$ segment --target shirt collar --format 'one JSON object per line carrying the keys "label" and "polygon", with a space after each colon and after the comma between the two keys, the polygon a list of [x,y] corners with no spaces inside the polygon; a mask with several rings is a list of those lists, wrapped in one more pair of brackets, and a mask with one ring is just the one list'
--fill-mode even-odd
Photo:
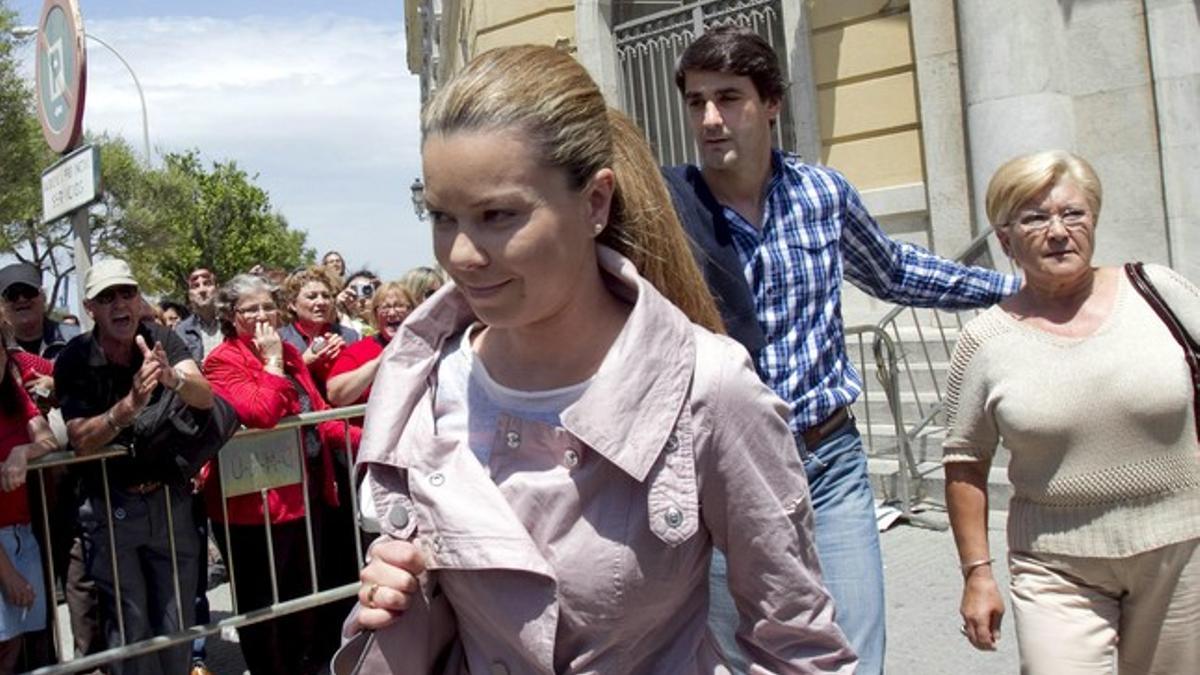
{"label": "shirt collar", "polygon": [[[632,262],[602,245],[597,249],[600,266],[616,283],[616,290],[634,303],[630,315],[584,395],[562,413],[562,423],[568,431],[638,481],[644,480],[674,427],[688,398],[695,361],[694,329],[686,317],[636,272]],[[385,351],[368,405],[359,460],[408,467],[422,464],[420,442],[402,442],[403,430],[428,387],[444,343],[476,320],[462,294],[450,282],[414,311]]]}
{"label": "shirt collar", "polygon": [[[88,365],[97,368],[113,365],[104,353],[96,330],[94,328],[89,334],[89,342]],[[150,326],[143,322],[139,322],[136,334],[141,335],[148,346],[152,349],[157,341]],[[140,367],[142,356],[133,348],[134,343],[130,342],[133,355],[129,366],[117,366],[120,367]]]}

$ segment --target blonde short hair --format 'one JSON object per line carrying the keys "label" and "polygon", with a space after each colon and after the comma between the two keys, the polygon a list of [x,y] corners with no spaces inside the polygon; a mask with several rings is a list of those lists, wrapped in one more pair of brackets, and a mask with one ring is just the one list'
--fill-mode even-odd
{"label": "blonde short hair", "polygon": [[1021,206],[1066,178],[1070,180],[1084,192],[1093,221],[1098,220],[1102,198],[1102,190],[1100,180],[1091,165],[1081,157],[1065,150],[1049,150],[1016,157],[1007,161],[997,169],[989,183],[985,204],[987,216],[991,225],[998,228],[1010,222],[1014,214]]}
{"label": "blonde short hair", "polygon": [[389,295],[395,294],[408,304],[411,312],[419,303],[414,300],[414,296],[409,287],[401,281],[390,281],[382,284],[375,290],[368,305],[368,322],[378,330],[381,327],[377,325],[377,311],[379,307]]}

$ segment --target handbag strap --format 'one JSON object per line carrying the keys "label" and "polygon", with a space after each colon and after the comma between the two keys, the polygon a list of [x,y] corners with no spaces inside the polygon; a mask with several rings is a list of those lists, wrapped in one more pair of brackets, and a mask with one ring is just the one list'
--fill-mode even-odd
{"label": "handbag strap", "polygon": [[1200,442],[1200,347],[1159,293],[1146,274],[1143,263],[1125,263],[1124,269],[1134,288],[1154,311],[1183,350],[1185,359],[1191,372],[1193,391],[1193,409],[1197,430],[1197,438]]}

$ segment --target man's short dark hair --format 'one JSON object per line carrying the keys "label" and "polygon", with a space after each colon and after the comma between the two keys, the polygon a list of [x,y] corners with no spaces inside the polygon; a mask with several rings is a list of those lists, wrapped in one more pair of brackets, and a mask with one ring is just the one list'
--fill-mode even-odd
{"label": "man's short dark hair", "polygon": [[787,86],[776,54],[768,42],[750,29],[736,25],[723,25],[711,28],[688,46],[680,57],[675,70],[675,81],[680,92],[685,94],[685,75],[687,71],[705,71],[725,73],[748,77],[763,101],[782,101]]}

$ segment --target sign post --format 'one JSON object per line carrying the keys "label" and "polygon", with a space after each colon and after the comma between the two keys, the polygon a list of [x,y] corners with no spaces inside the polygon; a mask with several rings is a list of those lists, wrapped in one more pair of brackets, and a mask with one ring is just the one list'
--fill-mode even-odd
{"label": "sign post", "polygon": [[[43,221],[47,222],[70,213],[74,237],[75,270],[79,299],[84,298],[85,277],[91,265],[90,232],[87,207],[99,198],[99,154],[92,146],[72,154],[81,139],[86,85],[86,53],[83,23],[77,0],[45,0],[39,21],[35,63],[38,116],[45,139],[53,151],[66,157],[43,173]],[[90,317],[81,312],[84,328],[90,327]]]}

